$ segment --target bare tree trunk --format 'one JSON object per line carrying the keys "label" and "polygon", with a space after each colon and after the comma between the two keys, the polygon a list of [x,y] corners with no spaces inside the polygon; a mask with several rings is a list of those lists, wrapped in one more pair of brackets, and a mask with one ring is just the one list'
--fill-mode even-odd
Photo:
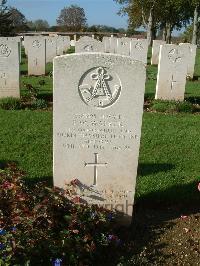
{"label": "bare tree trunk", "polygon": [[198,5],[196,5],[194,12],[194,23],[193,21],[194,26],[193,27],[193,31],[192,44],[196,45],[197,43],[198,26]]}
{"label": "bare tree trunk", "polygon": [[163,28],[162,39],[163,41],[167,41],[166,40],[167,33],[166,26],[165,24]]}
{"label": "bare tree trunk", "polygon": [[153,17],[152,10],[151,8],[148,21],[147,30],[147,38],[149,46],[152,46],[153,40]]}
{"label": "bare tree trunk", "polygon": [[171,42],[171,35],[172,31],[171,28],[171,24],[170,23],[166,23],[166,41],[169,45]]}

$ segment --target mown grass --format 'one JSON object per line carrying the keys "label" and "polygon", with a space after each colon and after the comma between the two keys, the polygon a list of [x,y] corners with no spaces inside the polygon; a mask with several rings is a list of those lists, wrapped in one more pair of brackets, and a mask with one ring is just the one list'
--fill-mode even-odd
{"label": "mown grass", "polygon": [[[169,115],[145,113],[143,121],[142,135],[137,186],[137,200],[142,199],[151,199],[151,201],[165,201],[167,202],[188,199],[195,199],[198,195],[196,185],[200,176],[200,144],[199,137],[200,119],[199,115],[194,115],[188,114],[182,115],[178,114],[174,115]],[[3,125],[0,129],[0,162],[15,161],[21,168],[27,172],[27,178],[34,180],[47,180],[52,184],[52,112],[26,111],[6,111],[0,110],[0,124]],[[180,188],[189,184],[194,184],[186,190]]]}

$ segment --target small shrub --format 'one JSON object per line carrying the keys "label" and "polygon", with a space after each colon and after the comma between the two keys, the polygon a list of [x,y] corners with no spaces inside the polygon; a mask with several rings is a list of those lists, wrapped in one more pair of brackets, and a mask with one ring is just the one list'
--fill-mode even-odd
{"label": "small shrub", "polygon": [[67,51],[67,54],[70,54],[75,53],[75,47],[71,46]]}
{"label": "small shrub", "polygon": [[194,110],[195,109],[192,103],[184,101],[185,102],[178,102],[176,108],[178,112],[192,113]]}
{"label": "small shrub", "polygon": [[38,93],[38,88],[35,88],[32,84],[28,83],[24,83],[24,87],[26,90],[25,94],[26,96],[29,100],[33,100],[37,99]]}
{"label": "small shrub", "polygon": [[154,101],[153,101],[151,106],[151,110],[159,112],[172,113],[177,112],[181,112],[190,113],[194,112],[195,109],[192,103],[184,101],[185,102],[167,101],[156,100]]}
{"label": "small shrub", "polygon": [[8,97],[0,99],[0,108],[6,110],[18,110],[22,108],[21,100],[17,98],[11,97]]}
{"label": "small shrub", "polygon": [[39,80],[38,84],[41,86],[44,86],[46,83],[44,79],[40,80]]}
{"label": "small shrub", "polygon": [[96,265],[95,262],[100,263],[97,265],[111,265],[111,262],[116,261],[116,266],[121,253],[128,250],[123,239],[123,241],[113,232],[113,215],[112,213],[97,206],[91,206],[75,203],[68,198],[71,193],[70,189],[48,188],[45,183],[39,183],[29,188],[23,180],[25,174],[18,170],[14,164],[9,164],[9,166],[0,172],[0,265],[51,265],[51,262],[62,262],[62,266],[71,265]]}
{"label": "small shrub", "polygon": [[48,106],[47,102],[43,99],[36,99],[32,102],[31,107],[34,109],[46,109]]}
{"label": "small shrub", "polygon": [[176,102],[172,101],[163,101],[157,100],[159,101],[155,100],[157,101],[153,101],[151,108],[154,111],[161,112],[165,112],[169,113],[177,111],[176,110]]}

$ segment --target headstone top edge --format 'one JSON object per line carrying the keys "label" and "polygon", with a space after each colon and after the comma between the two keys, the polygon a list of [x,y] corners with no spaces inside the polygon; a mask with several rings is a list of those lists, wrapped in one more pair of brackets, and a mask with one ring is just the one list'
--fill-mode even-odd
{"label": "headstone top edge", "polygon": [[116,58],[127,59],[131,61],[133,63],[137,63],[137,62],[146,68],[146,65],[142,62],[138,60],[135,60],[129,56],[117,54],[111,53],[92,52],[88,52],[84,53],[79,53],[69,54],[65,55],[57,56],[54,58],[54,62],[65,59],[66,58],[80,57],[87,56],[87,57],[92,56],[101,56],[101,55],[109,58],[110,57]]}

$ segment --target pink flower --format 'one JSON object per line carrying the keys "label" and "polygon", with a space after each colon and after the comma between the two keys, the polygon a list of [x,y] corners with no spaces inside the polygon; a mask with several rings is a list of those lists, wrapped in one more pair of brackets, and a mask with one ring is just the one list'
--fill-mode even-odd
{"label": "pink flower", "polygon": [[198,187],[197,187],[200,192],[200,183],[199,181]]}
{"label": "pink flower", "polygon": [[189,217],[184,215],[183,215],[182,214],[181,219],[185,219]]}

